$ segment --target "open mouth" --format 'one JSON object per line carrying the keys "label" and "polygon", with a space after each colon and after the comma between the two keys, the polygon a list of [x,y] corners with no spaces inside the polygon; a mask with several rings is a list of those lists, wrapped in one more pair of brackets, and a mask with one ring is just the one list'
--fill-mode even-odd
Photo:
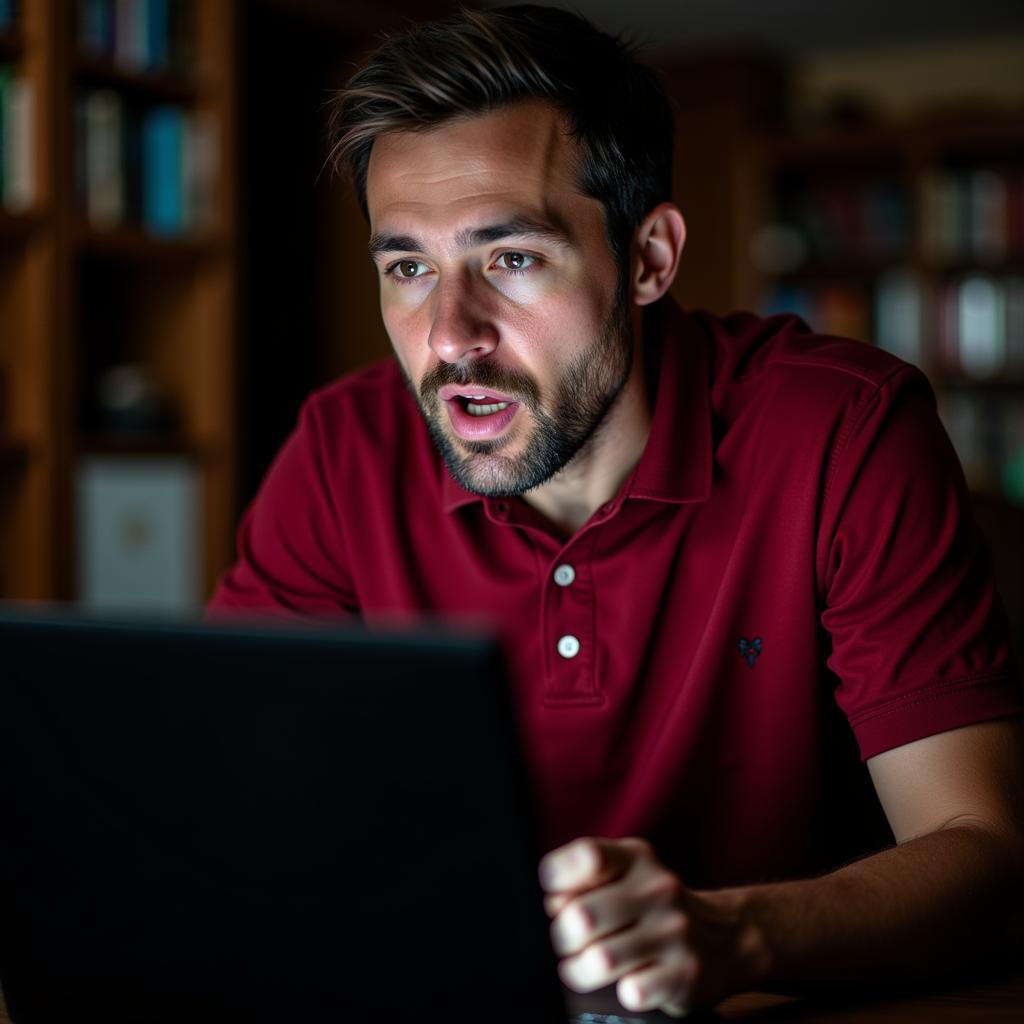
{"label": "open mouth", "polygon": [[507,429],[515,417],[520,404],[508,396],[488,390],[465,387],[445,386],[438,395],[444,402],[453,428],[457,435],[467,440],[487,440],[496,438]]}
{"label": "open mouth", "polygon": [[479,395],[477,396],[460,396],[455,400],[460,402],[465,410],[470,415],[479,417],[492,415],[509,407],[510,402],[496,402],[489,400],[487,395]]}

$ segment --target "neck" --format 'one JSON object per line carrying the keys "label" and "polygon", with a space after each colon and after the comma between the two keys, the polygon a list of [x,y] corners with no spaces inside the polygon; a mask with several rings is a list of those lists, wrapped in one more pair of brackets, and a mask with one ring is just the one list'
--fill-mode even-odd
{"label": "neck", "polygon": [[642,342],[636,345],[629,377],[605,418],[591,439],[569,463],[546,483],[524,494],[523,499],[547,518],[563,536],[570,536],[586,523],[597,509],[613,499],[640,459],[650,432],[652,406],[646,384]]}

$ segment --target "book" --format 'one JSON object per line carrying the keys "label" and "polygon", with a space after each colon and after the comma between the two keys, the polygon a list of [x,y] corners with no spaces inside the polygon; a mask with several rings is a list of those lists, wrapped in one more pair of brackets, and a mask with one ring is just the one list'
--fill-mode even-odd
{"label": "book", "polygon": [[114,58],[116,63],[126,70],[133,71],[140,71],[146,68],[148,47],[147,6],[144,0],[116,0],[114,32]]}
{"label": "book", "polygon": [[182,456],[115,456],[93,455],[81,459],[77,468],[76,489],[79,602],[88,609],[107,611],[157,610],[164,612],[185,613],[198,611],[201,603],[200,487],[198,470],[192,460]]}
{"label": "book", "polygon": [[[1003,280],[1005,300],[1006,374],[1020,382],[1024,382],[1024,275],[1010,275]],[[1024,433],[1019,438],[1024,445]]]}
{"label": "book", "polygon": [[16,17],[15,0],[0,0],[0,32],[9,31],[14,28]]}
{"label": "book", "polygon": [[8,145],[6,115],[6,96],[14,73],[11,68],[0,65],[0,201],[3,197],[5,186],[6,170]]}
{"label": "book", "polygon": [[923,176],[921,188],[921,243],[926,259],[935,264],[942,265],[954,261],[961,252],[962,227],[965,217],[961,210],[962,204],[961,190],[956,178],[945,172],[933,171]]}
{"label": "book", "polygon": [[1008,247],[1008,227],[1007,186],[1004,177],[992,171],[981,169],[970,174],[967,180],[967,191],[969,207],[968,223],[969,235],[967,247],[972,257],[982,263],[994,263],[1005,259]]}
{"label": "book", "polygon": [[200,113],[184,116],[182,162],[183,194],[183,227],[190,232],[197,233],[212,228],[215,218],[215,201],[219,152],[216,119],[209,113]]}
{"label": "book", "polygon": [[92,57],[111,58],[114,51],[114,0],[78,0],[76,11],[76,34],[77,46],[80,52]]}
{"label": "book", "polygon": [[921,282],[911,270],[898,268],[886,272],[879,277],[874,299],[875,327],[875,340],[878,345],[902,359],[920,367],[923,360],[923,300]]}
{"label": "book", "polygon": [[961,369],[967,376],[985,380],[996,375],[1004,368],[1006,353],[1005,297],[997,282],[987,275],[972,275],[963,279],[959,284],[957,324],[959,361]]}
{"label": "book", "polygon": [[30,209],[34,202],[36,193],[35,96],[32,82],[22,75],[10,78],[3,93],[3,177],[2,193],[4,205],[13,212],[21,213]]}
{"label": "book", "polygon": [[163,69],[169,64],[169,21],[168,0],[145,0],[146,54],[146,66],[151,69]]}
{"label": "book", "polygon": [[816,289],[813,299],[813,319],[815,329],[823,333],[866,341],[869,334],[869,304],[863,290],[855,286],[834,284]]}
{"label": "book", "polygon": [[102,229],[114,228],[125,221],[125,190],[123,145],[124,115],[122,98],[116,91],[104,89],[88,93],[83,102],[84,189],[86,217],[93,226]]}
{"label": "book", "polygon": [[185,116],[180,108],[168,104],[152,108],[144,117],[142,128],[142,198],[144,227],[156,235],[167,236],[181,233],[185,227],[185,207],[183,173],[183,156],[185,125]]}

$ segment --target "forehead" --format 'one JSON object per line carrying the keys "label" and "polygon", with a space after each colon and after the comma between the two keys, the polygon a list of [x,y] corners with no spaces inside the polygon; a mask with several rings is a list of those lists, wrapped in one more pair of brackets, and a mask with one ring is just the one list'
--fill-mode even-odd
{"label": "forehead", "polygon": [[399,132],[386,134],[373,143],[367,177],[367,202],[373,231],[400,230],[407,227],[449,235],[470,221],[493,216],[502,218],[512,214],[529,214],[568,228],[579,218],[601,217],[600,203],[577,192],[576,145],[567,133],[563,117],[549,104],[530,100],[481,115],[452,121],[428,132]]}

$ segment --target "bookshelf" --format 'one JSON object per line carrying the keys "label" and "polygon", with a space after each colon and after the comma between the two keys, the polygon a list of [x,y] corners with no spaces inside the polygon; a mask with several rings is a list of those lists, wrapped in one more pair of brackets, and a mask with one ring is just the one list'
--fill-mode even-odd
{"label": "bookshelf", "polygon": [[0,600],[69,600],[84,595],[78,568],[92,539],[81,531],[83,467],[104,459],[151,470],[172,463],[187,470],[195,507],[191,546],[198,607],[231,557],[236,515],[235,389],[236,277],[235,59],[236,3],[231,0],[18,0],[6,25],[0,0],[0,67],[26,84],[31,97],[30,127],[12,145],[30,149],[31,199],[3,203],[0,213]]}
{"label": "bookshelf", "polygon": [[753,227],[750,254],[761,279],[756,302],[764,311],[799,311],[816,329],[871,340],[926,370],[936,390],[942,415],[973,491],[1024,507],[1024,110],[981,110],[968,114],[955,111],[894,125],[870,125],[803,136],[784,134],[759,140],[760,159],[766,173],[762,221]]}
{"label": "bookshelf", "polygon": [[[929,376],[971,489],[976,518],[989,546],[1018,651],[1024,656],[1024,339],[1017,282],[1024,279],[1020,190],[1024,172],[1024,111],[1006,101],[931,108],[913,116],[806,121],[795,112],[792,69],[778,59],[741,51],[667,57],[659,66],[675,108],[677,129],[674,193],[688,221],[688,239],[672,294],[687,308],[799,312],[818,330],[833,331],[885,345],[921,367]],[[969,329],[982,344],[963,363],[959,306],[964,283],[972,284],[981,313]]]}

